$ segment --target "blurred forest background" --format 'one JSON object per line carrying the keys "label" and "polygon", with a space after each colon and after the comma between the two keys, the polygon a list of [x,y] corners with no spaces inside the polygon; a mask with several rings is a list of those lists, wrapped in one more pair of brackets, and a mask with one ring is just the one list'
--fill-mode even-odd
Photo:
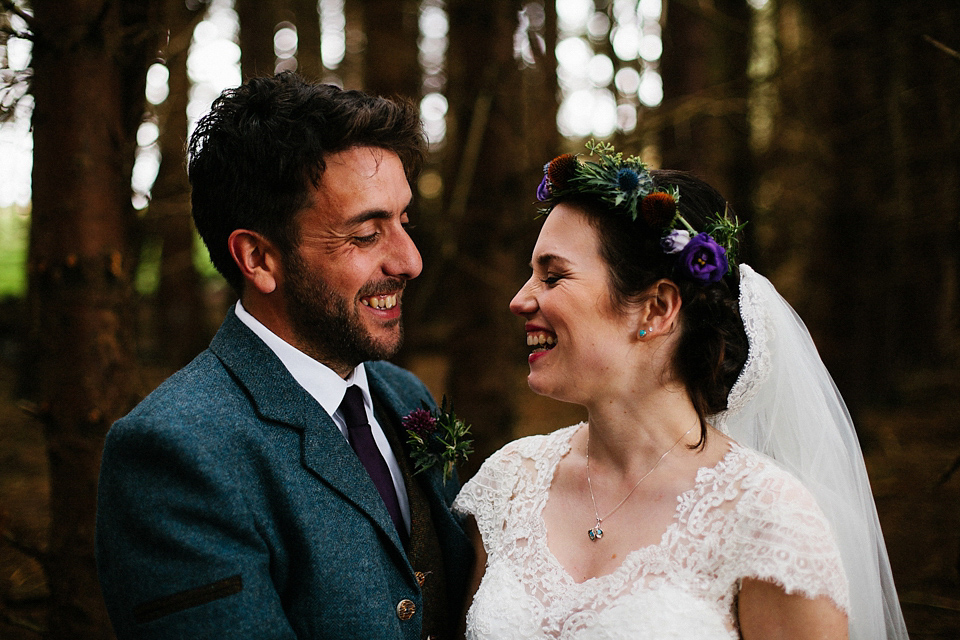
{"label": "blurred forest background", "polygon": [[[544,162],[595,137],[642,156],[651,166],[690,169],[719,188],[749,225],[744,260],[769,276],[805,319],[858,424],[907,622],[913,638],[960,638],[960,281],[960,4],[955,0],[289,0],[0,0],[0,134],[30,129],[33,152],[30,197],[0,205],[0,638],[111,638],[95,575],[92,539],[100,448],[109,425],[206,345],[233,299],[194,238],[183,159],[184,142],[192,124],[220,89],[252,76],[293,68],[308,77],[420,103],[432,148],[412,217],[425,268],[404,299],[408,340],[397,361],[419,373],[437,396],[448,394],[474,429],[478,449],[464,475],[509,439],[570,424],[581,417],[578,409],[538,398],[527,389],[523,325],[506,306],[523,280],[538,227],[534,195]],[[30,163],[3,145],[0,170],[12,174]],[[229,69],[217,87],[211,69],[225,60]]]}

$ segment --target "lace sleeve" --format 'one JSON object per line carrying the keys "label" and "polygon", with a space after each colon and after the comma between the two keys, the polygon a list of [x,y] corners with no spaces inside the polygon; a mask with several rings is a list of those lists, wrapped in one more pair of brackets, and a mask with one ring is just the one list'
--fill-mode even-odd
{"label": "lace sleeve", "polygon": [[800,482],[779,468],[769,466],[761,472],[743,481],[743,494],[737,505],[737,523],[734,534],[740,560],[740,578],[753,578],[775,582],[789,594],[797,593],[812,598],[827,596],[847,613],[850,607],[847,581],[836,542],[829,524],[813,497]]}
{"label": "lace sleeve", "polygon": [[475,518],[487,554],[499,544],[498,534],[502,532],[508,503],[518,479],[519,461],[514,446],[508,445],[487,459],[473,478],[466,482],[452,505],[453,510],[463,515],[471,515]]}

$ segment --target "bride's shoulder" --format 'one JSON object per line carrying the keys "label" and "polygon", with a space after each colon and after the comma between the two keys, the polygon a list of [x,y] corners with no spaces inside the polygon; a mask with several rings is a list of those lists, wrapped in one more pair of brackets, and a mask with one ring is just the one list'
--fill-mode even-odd
{"label": "bride's shoulder", "polygon": [[489,463],[496,464],[515,463],[533,460],[541,460],[556,455],[561,456],[569,450],[571,441],[574,435],[584,424],[580,423],[545,434],[530,435],[511,441],[489,457],[485,464]]}
{"label": "bride's shoulder", "polygon": [[724,495],[731,496],[733,507],[730,520],[731,528],[723,533],[724,544],[737,549],[731,568],[741,578],[749,577],[779,584],[787,594],[800,593],[809,598],[827,595],[844,610],[849,610],[846,579],[834,531],[813,494],[796,476],[774,459],[743,445],[734,444],[727,459],[731,467]]}
{"label": "bride's shoulder", "polygon": [[456,511],[472,514],[481,525],[481,531],[492,522],[498,522],[502,512],[515,494],[536,491],[540,485],[539,480],[549,473],[559,459],[570,447],[570,440],[580,425],[575,425],[548,434],[527,436],[508,443],[485,460],[475,475],[465,483],[453,506]]}
{"label": "bride's shoulder", "polygon": [[771,457],[734,441],[730,441],[730,450],[716,470],[718,484],[738,487],[738,505],[741,512],[745,510],[770,518],[776,518],[790,513],[794,515],[804,512],[812,512],[820,517],[820,510],[813,495],[797,477]]}

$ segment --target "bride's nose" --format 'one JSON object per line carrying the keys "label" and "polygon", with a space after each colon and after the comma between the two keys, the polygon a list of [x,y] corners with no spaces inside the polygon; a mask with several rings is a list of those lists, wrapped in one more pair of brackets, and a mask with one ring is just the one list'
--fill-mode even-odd
{"label": "bride's nose", "polygon": [[532,276],[520,289],[514,296],[509,305],[510,311],[515,314],[521,316],[528,315],[534,312],[537,308],[535,296],[533,294],[531,284],[534,281]]}

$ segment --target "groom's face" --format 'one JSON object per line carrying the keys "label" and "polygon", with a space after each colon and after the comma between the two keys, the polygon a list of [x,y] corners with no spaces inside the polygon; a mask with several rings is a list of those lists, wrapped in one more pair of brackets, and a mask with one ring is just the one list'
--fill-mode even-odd
{"label": "groom's face", "polygon": [[402,342],[401,308],[406,281],[419,275],[422,265],[420,255],[407,232],[407,210],[412,196],[400,159],[395,153],[373,147],[358,147],[326,157],[326,169],[310,205],[297,216],[300,234],[299,246],[284,261],[283,285],[288,317],[299,349],[345,376],[361,361],[392,357]]}

